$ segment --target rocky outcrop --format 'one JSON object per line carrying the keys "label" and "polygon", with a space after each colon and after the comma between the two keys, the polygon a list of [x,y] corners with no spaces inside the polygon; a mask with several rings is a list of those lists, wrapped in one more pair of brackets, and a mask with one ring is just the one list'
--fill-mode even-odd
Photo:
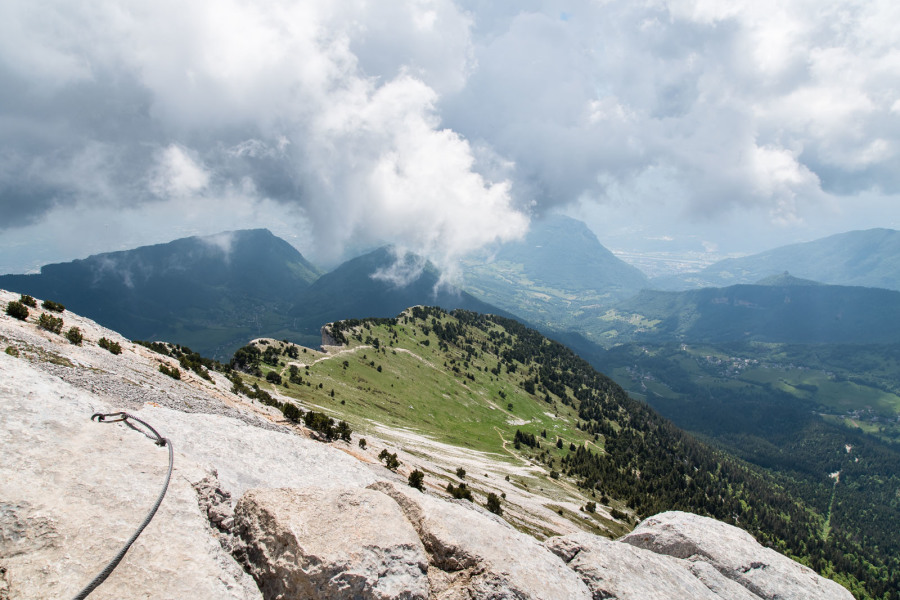
{"label": "rocky outcrop", "polygon": [[388,495],[397,502],[420,536],[429,554],[431,566],[429,573],[433,597],[445,600],[468,598],[501,599],[590,599],[590,594],[577,575],[533,538],[517,531],[500,518],[479,510],[465,501],[451,502],[386,482],[378,482],[371,487]]}
{"label": "rocky outcrop", "polygon": [[763,547],[745,531],[713,519],[676,511],[671,511],[646,519],[631,533],[620,539],[623,543],[694,563],[697,575],[721,586],[721,580],[713,581],[713,571],[700,565],[705,563],[729,580],[738,584],[759,598],[786,600],[852,600],[852,594],[835,582],[823,578],[810,569],[770,549]]}
{"label": "rocky outcrop", "polygon": [[694,576],[682,561],[585,533],[578,533],[549,539],[545,546],[565,560],[568,566],[576,572],[591,591],[593,598],[616,598],[622,600],[669,600],[677,598],[691,598],[695,600],[722,600]]}
{"label": "rocky outcrop", "polygon": [[238,554],[258,584],[265,599],[298,598],[423,600],[429,597],[426,554],[417,534],[394,501],[377,491],[357,488],[333,489],[307,488],[302,490],[290,489],[249,490],[239,501],[236,508],[235,532],[239,539]]}
{"label": "rocky outcrop", "polygon": [[[18,360],[0,352],[0,526],[0,561],[6,581],[0,584],[9,599],[65,598],[74,596],[107,564],[137,527],[157,497],[167,470],[167,451],[122,424],[100,424],[89,420],[93,412],[110,410],[90,394],[39,371],[18,370]],[[208,473],[180,455],[164,501],[154,518],[107,581],[91,594],[91,599],[140,598],[200,598],[246,600],[261,598],[255,584],[210,534],[207,516],[201,513],[191,481],[199,481]]]}

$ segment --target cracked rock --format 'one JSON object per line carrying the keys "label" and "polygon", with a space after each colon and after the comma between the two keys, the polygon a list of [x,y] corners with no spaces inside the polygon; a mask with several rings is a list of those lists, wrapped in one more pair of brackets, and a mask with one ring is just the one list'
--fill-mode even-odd
{"label": "cracked rock", "polygon": [[726,578],[739,584],[760,598],[784,600],[852,600],[850,592],[837,583],[820,576],[811,569],[759,544],[750,534],[736,527],[709,518],[677,511],[669,511],[646,519],[631,533],[621,538],[621,542],[661,554],[692,561],[708,563]]}
{"label": "cracked rock", "polygon": [[363,488],[305,488],[301,489],[252,489],[243,494],[235,509],[235,533],[240,539],[236,554],[256,581],[265,600],[280,598],[377,599],[425,600],[429,595],[426,552],[418,536],[395,502],[380,492]]}
{"label": "cracked rock", "polygon": [[578,576],[559,559],[533,538],[517,531],[501,519],[478,510],[463,501],[451,502],[386,482],[379,482],[369,487],[389,495],[397,502],[418,532],[430,555],[432,568],[428,571],[435,599],[448,600],[476,598],[497,600],[504,599],[590,599],[591,595]]}

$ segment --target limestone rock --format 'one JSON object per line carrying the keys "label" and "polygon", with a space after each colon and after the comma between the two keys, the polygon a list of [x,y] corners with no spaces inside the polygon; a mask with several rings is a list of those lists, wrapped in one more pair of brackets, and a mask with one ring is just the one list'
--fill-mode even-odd
{"label": "limestone rock", "polygon": [[661,554],[709,564],[728,579],[738,583],[760,598],[786,600],[852,600],[851,593],[838,584],[820,576],[810,569],[770,549],[763,547],[748,533],[738,528],[709,518],[671,510],[646,519],[631,533],[621,538],[622,542]]}
{"label": "limestone rock", "polygon": [[177,450],[197,463],[217,472],[220,487],[237,499],[250,488],[357,486],[363,488],[378,480],[372,470],[355,458],[328,445],[285,431],[272,431],[253,426],[243,421],[221,415],[182,412],[159,406],[148,405],[133,414],[152,423],[165,424],[165,435],[174,440]]}
{"label": "limestone rock", "polygon": [[[167,468],[167,451],[124,425],[91,422],[91,412],[110,410],[91,395],[41,371],[20,369],[16,359],[0,352],[0,499],[0,594],[11,599],[65,598],[74,596],[107,564],[143,519],[159,493]],[[204,598],[248,600],[261,597],[253,582],[215,540],[189,481],[202,479],[204,472],[176,455],[176,466],[165,498],[156,515],[109,578],[91,594],[91,599],[136,598]]]}
{"label": "limestone rock", "polygon": [[702,561],[688,561],[689,568],[692,574],[714,593],[720,597],[729,600],[757,600],[760,598],[738,583],[725,577],[710,564]]}
{"label": "limestone rock", "polygon": [[231,505],[231,494],[220,487],[218,480],[217,473],[207,474],[201,481],[192,484],[198,496],[198,501],[201,511],[205,512],[210,522],[221,530],[229,530],[233,519],[233,509]]}
{"label": "limestone rock", "polygon": [[389,599],[424,599],[429,597],[426,554],[417,534],[394,501],[378,491],[356,488],[306,488],[302,489],[258,489],[247,491],[238,502],[235,512],[235,531],[241,540],[238,552],[258,584],[264,598]]}
{"label": "limestone rock", "polygon": [[723,600],[690,572],[687,562],[610,540],[588,533],[577,533],[548,539],[544,545],[564,560],[580,576],[595,598],[616,598],[620,600],[671,600],[689,598],[697,600]]}
{"label": "limestone rock", "polygon": [[517,531],[501,519],[478,511],[463,501],[449,501],[385,482],[379,482],[370,487],[391,496],[400,506],[418,532],[430,556],[432,567],[429,571],[433,597],[445,600],[460,598],[498,599],[588,599],[592,596],[577,575],[533,538]]}

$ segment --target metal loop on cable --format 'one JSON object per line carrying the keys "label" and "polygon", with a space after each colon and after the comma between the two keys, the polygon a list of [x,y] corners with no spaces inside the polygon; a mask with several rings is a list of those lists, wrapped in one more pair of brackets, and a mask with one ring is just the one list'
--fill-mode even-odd
{"label": "metal loop on cable", "polygon": [[[174,453],[171,441],[161,436],[154,428],[144,421],[125,412],[115,413],[94,413],[90,419],[103,423],[123,422],[129,427],[143,434],[160,446],[166,446],[168,450],[168,471],[161,491],[155,503],[141,524],[117,554],[91,582],[75,596],[74,600],[83,600],[97,587],[104,582],[121,561],[133,543],[152,519],[160,505],[166,493],[173,469]],[[130,421],[134,421],[142,425],[153,434],[152,436],[145,431],[133,425]]]}
{"label": "metal loop on cable", "polygon": [[[114,413],[95,413],[91,416],[91,420],[108,423],[123,422],[128,426],[133,429],[140,432],[152,440],[159,446],[165,446],[167,442],[166,438],[163,438],[154,428],[144,421],[126,412],[118,412]],[[152,436],[133,425],[129,420],[135,421],[141,424],[153,434]]]}

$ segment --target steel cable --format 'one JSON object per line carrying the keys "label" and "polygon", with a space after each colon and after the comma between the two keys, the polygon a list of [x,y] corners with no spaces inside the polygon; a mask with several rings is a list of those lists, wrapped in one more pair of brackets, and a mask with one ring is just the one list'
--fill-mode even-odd
{"label": "steel cable", "polygon": [[[123,422],[130,427],[142,433],[160,446],[166,446],[168,450],[168,469],[162,489],[155,503],[141,524],[116,555],[90,583],[86,586],[75,596],[73,600],[82,600],[107,579],[124,557],[128,550],[152,519],[160,505],[166,493],[170,480],[173,468],[174,454],[172,444],[170,440],[161,436],[154,428],[144,421],[125,412],[103,414],[95,412],[90,419],[100,422]],[[133,425],[129,420],[136,421],[148,429],[153,435],[149,434]],[[111,417],[119,417],[111,420],[107,420]]]}

